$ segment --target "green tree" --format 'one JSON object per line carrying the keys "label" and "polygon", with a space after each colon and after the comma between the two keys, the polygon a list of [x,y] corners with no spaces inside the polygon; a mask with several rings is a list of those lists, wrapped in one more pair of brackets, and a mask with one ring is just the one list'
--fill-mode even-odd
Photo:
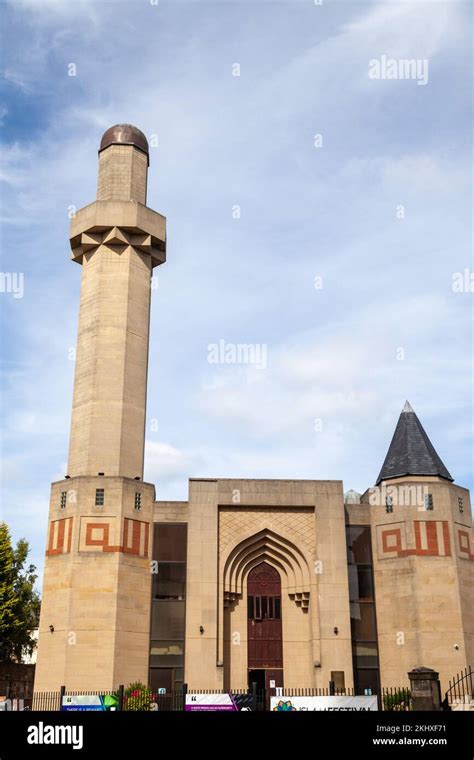
{"label": "green tree", "polygon": [[9,530],[6,522],[0,522],[0,661],[20,661],[23,653],[32,654],[36,644],[30,633],[39,625],[40,597],[34,589],[34,585],[37,578],[35,565],[25,566],[29,550],[29,543],[24,539],[20,539],[15,548],[12,544]]}

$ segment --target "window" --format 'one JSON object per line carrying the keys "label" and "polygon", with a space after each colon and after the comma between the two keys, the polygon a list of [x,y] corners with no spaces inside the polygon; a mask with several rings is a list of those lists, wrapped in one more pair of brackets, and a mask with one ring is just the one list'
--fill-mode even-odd
{"label": "window", "polygon": [[359,564],[372,564],[371,549],[371,531],[370,526],[348,526],[347,531],[348,559],[348,563]]}
{"label": "window", "polygon": [[259,596],[255,597],[255,619],[261,619],[261,598],[262,597]]}
{"label": "window", "polygon": [[136,492],[135,495],[135,506],[134,504],[135,510],[139,511],[140,510],[142,505],[141,501],[142,499],[142,495],[140,492]]}
{"label": "window", "polygon": [[375,607],[374,603],[366,603],[350,602],[350,608],[352,637],[353,641],[366,641],[377,642],[376,630]]}
{"label": "window", "polygon": [[187,529],[187,524],[178,524],[156,523],[154,527],[154,536],[153,559],[165,562],[186,562]]}
{"label": "window", "polygon": [[153,578],[153,598],[159,600],[184,600],[185,596],[186,580],[186,567],[185,563],[176,563],[158,562],[158,571]]}
{"label": "window", "polygon": [[[154,688],[178,689],[182,687],[184,678],[185,612],[186,576],[187,523],[156,523],[154,527],[153,558],[157,563],[157,573],[153,575],[153,595],[150,646],[150,678]],[[137,496],[141,505],[141,493],[135,492],[135,508],[137,508]]]}
{"label": "window", "polygon": [[425,496],[425,509],[428,511],[432,511],[434,507],[433,504],[433,498],[432,494],[429,494]]}
{"label": "window", "polygon": [[158,641],[175,641],[182,642],[184,639],[185,615],[185,606],[184,602],[178,601],[154,601],[152,605],[152,616],[151,639]]}
{"label": "window", "polygon": [[458,505],[459,511],[462,515],[464,512],[464,508],[463,497],[458,497]]}
{"label": "window", "polygon": [[254,619],[254,597],[252,596],[248,596],[248,619]]}
{"label": "window", "polygon": [[385,505],[387,514],[388,513],[393,513],[393,497],[389,496],[387,496],[385,500]]}
{"label": "window", "polygon": [[104,489],[96,489],[95,501],[95,505],[98,506],[103,506],[104,504],[105,498],[105,494]]}
{"label": "window", "polygon": [[60,501],[60,505],[61,509],[62,509],[66,508],[67,502],[67,491],[63,491],[61,492]]}
{"label": "window", "polygon": [[[353,526],[346,527],[347,535],[348,565],[350,604],[351,630],[354,676],[354,686],[356,694],[363,694],[370,689],[374,694],[379,692],[379,665],[377,635],[375,597],[372,558],[370,526]],[[394,510],[392,500],[387,498],[385,503],[387,512]]]}
{"label": "window", "polygon": [[374,597],[373,576],[372,567],[368,565],[348,565],[350,601],[364,600],[373,601]]}
{"label": "window", "polygon": [[150,657],[150,667],[175,667],[182,668],[184,664],[184,646],[183,642],[175,641],[155,641],[151,640]]}
{"label": "window", "polygon": [[356,694],[376,694],[380,693],[379,672],[377,668],[358,668],[354,664],[354,685]]}
{"label": "window", "polygon": [[248,618],[251,620],[279,620],[281,615],[281,598],[276,596],[256,596],[248,595]]}
{"label": "window", "polygon": [[356,668],[378,668],[378,649],[376,643],[362,642],[353,644],[354,663]]}
{"label": "window", "polygon": [[275,607],[275,618],[276,620],[280,620],[281,616],[281,601],[280,597],[275,597],[274,601]]}

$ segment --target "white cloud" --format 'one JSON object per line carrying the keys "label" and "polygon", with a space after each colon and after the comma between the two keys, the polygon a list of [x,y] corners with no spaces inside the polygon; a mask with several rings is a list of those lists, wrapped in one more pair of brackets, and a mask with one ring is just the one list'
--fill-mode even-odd
{"label": "white cloud", "polygon": [[441,192],[452,192],[454,188],[461,189],[466,187],[469,181],[469,173],[467,169],[442,156],[418,153],[406,153],[398,157],[390,156],[383,156],[351,159],[343,168],[341,174],[338,178],[338,182],[360,182],[364,175],[370,178],[373,184],[374,193],[400,191],[405,195],[421,192],[433,194]]}
{"label": "white cloud", "polygon": [[186,453],[167,443],[148,439],[146,442],[145,450],[146,468],[147,478],[151,478],[153,482],[160,483],[175,480],[179,477],[186,481],[190,470],[195,464],[197,458],[195,454]]}
{"label": "white cloud", "polygon": [[347,24],[345,28],[350,37],[374,52],[374,57],[383,53],[399,58],[410,57],[423,58],[433,56],[441,49],[453,44],[462,31],[463,17],[462,4],[457,2],[447,2],[429,3],[418,0],[405,0],[401,2],[377,3],[369,13]]}
{"label": "white cloud", "polygon": [[[94,22],[98,20],[101,8],[105,8],[113,3],[91,0],[8,0],[8,2],[16,11],[23,12],[34,23],[46,25],[56,21],[71,21],[85,16],[89,22]],[[125,2],[125,0],[116,0],[116,4],[121,2]]]}
{"label": "white cloud", "polygon": [[[442,386],[440,371],[455,360],[455,347],[444,347],[438,356],[433,355],[433,339],[445,333],[445,325],[450,323],[454,315],[454,302],[430,294],[415,298],[392,298],[390,308],[381,322],[381,304],[375,295],[373,303],[361,304],[356,314],[341,315],[339,322],[322,332],[318,329],[299,334],[268,348],[268,369],[261,370],[224,366],[208,370],[196,399],[197,406],[222,422],[252,432],[256,437],[270,440],[275,433],[305,434],[314,428],[314,418],[322,418],[328,425],[360,424],[371,414],[378,418],[387,411],[387,398],[398,398],[401,406],[405,395],[426,393],[427,398],[437,398]],[[468,356],[457,366],[461,371],[457,378],[451,378],[451,392],[462,388],[463,378],[470,365]],[[427,361],[435,368],[426,378],[419,370]],[[405,360],[397,360],[397,351],[401,347],[405,352]],[[417,326],[415,345],[411,335],[415,322]]]}

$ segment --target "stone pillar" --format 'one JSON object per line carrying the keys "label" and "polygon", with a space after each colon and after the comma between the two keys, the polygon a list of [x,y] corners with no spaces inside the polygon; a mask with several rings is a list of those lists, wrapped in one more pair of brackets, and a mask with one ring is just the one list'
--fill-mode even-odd
{"label": "stone pillar", "polygon": [[422,667],[415,668],[408,672],[412,697],[413,711],[441,711],[441,693],[440,688],[439,673],[429,668]]}

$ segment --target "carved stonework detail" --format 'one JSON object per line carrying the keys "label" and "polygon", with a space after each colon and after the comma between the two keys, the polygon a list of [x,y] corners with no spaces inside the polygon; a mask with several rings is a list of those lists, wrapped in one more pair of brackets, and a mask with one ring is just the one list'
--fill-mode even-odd
{"label": "carved stonework detail", "polygon": [[314,512],[310,509],[281,508],[221,507],[219,511],[219,549],[221,557],[225,553],[228,546],[235,541],[236,535],[241,532],[243,527],[250,534],[257,532],[263,527],[267,527],[277,533],[282,532],[291,535],[295,543],[305,549],[310,555],[314,555]]}
{"label": "carved stonework detail", "polygon": [[[314,554],[303,545],[308,541],[298,541],[286,530],[279,533],[267,527],[261,528],[262,522],[267,522],[259,510],[259,530],[249,534],[248,529],[252,522],[246,520],[240,513],[240,530],[233,529],[233,539],[226,541],[226,548],[220,547],[220,570],[223,581],[223,589],[224,607],[228,607],[243,596],[246,577],[251,570],[263,562],[267,562],[279,572],[284,581],[282,587],[286,588],[289,598],[306,613],[309,607],[311,580],[310,567]],[[311,521],[312,513],[308,511],[308,516]],[[243,533],[248,534],[241,538]],[[242,525],[246,528],[243,532]]]}
{"label": "carved stonework detail", "polygon": [[165,250],[164,243],[157,238],[138,229],[127,229],[114,226],[99,231],[95,230],[87,230],[70,240],[74,259],[80,262],[85,253],[94,253],[102,246],[113,251],[122,252],[129,246],[138,251],[149,255],[158,263],[164,262]]}
{"label": "carved stonework detail", "polygon": [[70,242],[73,260],[81,264],[85,253],[93,254],[98,251],[105,250],[121,253],[129,247],[136,251],[150,256],[152,268],[166,261],[166,219],[142,204],[131,200],[97,200],[96,202],[77,211],[71,222]]}
{"label": "carved stonework detail", "polygon": [[296,605],[300,607],[305,611],[307,611],[309,607],[310,593],[308,592],[289,594],[290,598],[294,601]]}

